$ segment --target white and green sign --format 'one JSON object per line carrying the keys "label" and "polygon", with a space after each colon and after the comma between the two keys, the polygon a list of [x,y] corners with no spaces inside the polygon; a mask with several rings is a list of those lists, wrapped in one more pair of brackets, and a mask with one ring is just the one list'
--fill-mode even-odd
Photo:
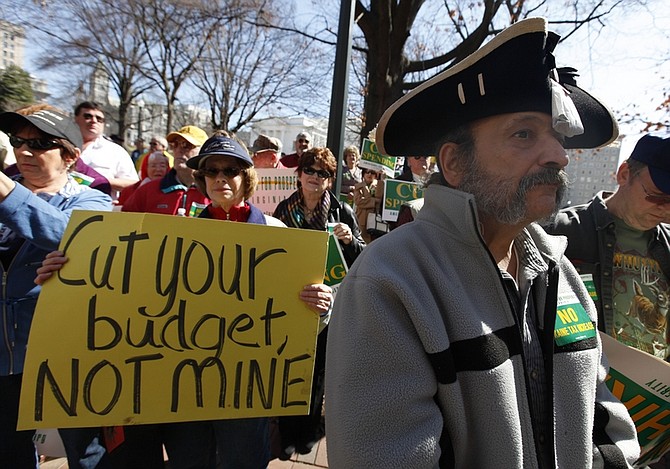
{"label": "white and green sign", "polygon": [[389,177],[394,177],[395,175],[396,157],[391,157],[380,153],[376,144],[368,139],[364,139],[361,154],[361,158],[358,164],[361,168],[371,169],[378,172],[382,171]]}
{"label": "white and green sign", "polygon": [[326,270],[324,278],[324,283],[333,289],[333,295],[335,295],[340,283],[342,282],[348,270],[348,268],[338,239],[331,233],[328,239],[328,250],[326,264]]}
{"label": "white and green sign", "polygon": [[384,203],[382,215],[382,220],[394,222],[397,221],[399,210],[403,203],[423,197],[423,187],[416,183],[391,179],[386,179],[384,187]]}

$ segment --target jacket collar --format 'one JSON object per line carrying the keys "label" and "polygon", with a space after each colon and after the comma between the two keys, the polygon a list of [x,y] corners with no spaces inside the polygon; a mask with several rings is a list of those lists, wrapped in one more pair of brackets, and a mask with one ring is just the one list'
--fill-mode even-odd
{"label": "jacket collar", "polygon": [[[262,211],[247,201],[247,203],[250,208],[250,212],[248,220],[247,218],[247,223],[258,224],[264,225],[267,224],[266,219]],[[198,218],[212,219],[213,218],[209,210],[209,204],[201,213]]]}
{"label": "jacket collar", "polygon": [[[601,191],[594,196],[590,205],[594,217],[596,228],[599,231],[614,225],[615,220],[613,215],[609,212],[605,203],[605,199],[609,198],[614,193],[605,191]],[[668,233],[668,225],[664,224],[660,224],[651,229],[653,232],[652,240],[657,240],[662,236],[662,232]],[[666,228],[665,230],[660,229],[662,226]]]}
{"label": "jacket collar", "polygon": [[342,208],[342,205],[339,199],[335,195],[332,191],[328,190],[327,191],[327,192],[330,198],[330,211],[338,210]]}
{"label": "jacket collar", "polygon": [[176,175],[176,171],[173,167],[160,181],[160,189],[163,193],[167,193],[179,190],[187,191],[189,188],[179,181]]}
{"label": "jacket collar", "polygon": [[614,223],[614,216],[609,212],[605,203],[605,199],[609,198],[614,193],[605,191],[600,191],[593,197],[591,204],[591,208],[594,218],[596,230],[600,231],[607,228]]}

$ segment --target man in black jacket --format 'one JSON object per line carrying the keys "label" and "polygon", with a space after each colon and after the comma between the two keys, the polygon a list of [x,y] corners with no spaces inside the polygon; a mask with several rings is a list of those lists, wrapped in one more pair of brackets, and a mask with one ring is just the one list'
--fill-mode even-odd
{"label": "man in black jacket", "polygon": [[585,282],[593,282],[597,295],[596,303],[599,314],[598,328],[624,343],[666,360],[670,355],[670,330],[667,319],[670,294],[670,225],[665,224],[670,220],[670,137],[665,139],[646,134],[638,142],[629,159],[623,162],[617,172],[618,189],[614,193],[600,192],[588,203],[563,210],[547,229],[550,233],[567,235],[569,243],[566,254],[585,278]]}

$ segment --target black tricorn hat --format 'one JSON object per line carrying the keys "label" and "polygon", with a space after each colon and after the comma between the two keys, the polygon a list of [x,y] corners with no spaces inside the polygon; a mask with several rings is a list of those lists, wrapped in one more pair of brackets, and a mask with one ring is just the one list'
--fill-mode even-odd
{"label": "black tricorn hat", "polygon": [[576,70],[570,68],[556,69],[552,52],[560,36],[546,30],[546,20],[542,18],[530,18],[511,25],[478,50],[457,64],[424,83],[401,98],[388,108],[380,119],[376,133],[376,142],[382,153],[394,156],[417,155],[434,155],[439,142],[446,132],[459,126],[485,117],[514,112],[543,112],[552,115],[552,80],[558,80],[573,102],[583,125],[584,133],[565,138],[565,148],[596,148],[612,142],[618,135],[618,125],[610,110],[597,99],[577,86],[575,80]]}

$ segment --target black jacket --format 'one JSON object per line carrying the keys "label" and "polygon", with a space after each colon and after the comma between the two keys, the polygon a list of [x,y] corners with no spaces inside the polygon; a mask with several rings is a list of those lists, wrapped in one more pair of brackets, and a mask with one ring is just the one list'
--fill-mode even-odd
{"label": "black jacket", "polygon": [[[564,235],[568,237],[568,246],[565,254],[572,262],[580,274],[592,274],[597,294],[596,304],[599,316],[598,321],[599,329],[605,332],[610,331],[613,326],[613,280],[612,276],[616,241],[616,235],[614,218],[607,209],[604,201],[611,193],[599,192],[589,203],[575,206],[562,210],[553,222],[544,228],[551,234]],[[670,226],[661,224],[653,229],[653,234],[648,249],[649,255],[658,262],[665,276],[670,279]]]}

